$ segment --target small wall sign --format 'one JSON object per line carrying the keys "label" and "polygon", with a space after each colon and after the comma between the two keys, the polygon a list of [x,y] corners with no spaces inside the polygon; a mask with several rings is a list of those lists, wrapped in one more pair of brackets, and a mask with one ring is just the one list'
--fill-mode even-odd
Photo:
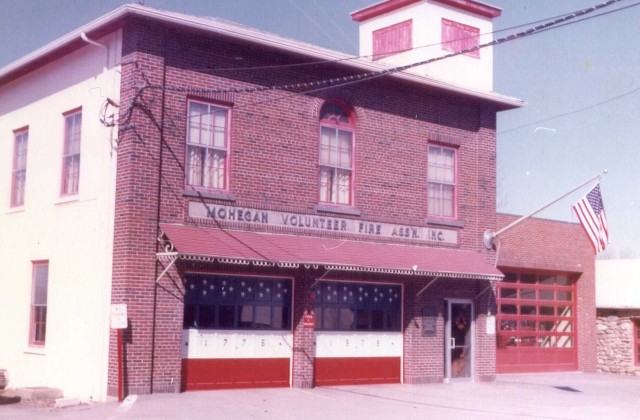
{"label": "small wall sign", "polygon": [[306,312],[304,313],[302,323],[303,321],[303,328],[310,329],[314,329],[315,327],[315,316],[313,312],[309,313],[310,312]]}
{"label": "small wall sign", "polygon": [[110,324],[112,329],[125,329],[128,327],[127,316],[127,304],[112,304],[110,314]]}
{"label": "small wall sign", "polygon": [[423,307],[422,312],[422,335],[425,337],[432,337],[436,336],[437,315],[437,311],[432,307]]}

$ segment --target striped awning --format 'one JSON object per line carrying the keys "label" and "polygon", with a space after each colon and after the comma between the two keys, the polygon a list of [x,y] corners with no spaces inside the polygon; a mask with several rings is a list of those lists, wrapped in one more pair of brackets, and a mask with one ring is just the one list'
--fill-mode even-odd
{"label": "striped awning", "polygon": [[482,280],[500,280],[503,276],[501,272],[487,261],[481,254],[469,251],[446,249],[415,245],[373,242],[351,239],[343,239],[224,229],[174,224],[161,224],[162,233],[171,244],[178,258],[195,261],[227,263],[292,268],[304,266],[340,271],[350,271],[408,275],[418,275],[437,276],[441,278],[464,278]]}

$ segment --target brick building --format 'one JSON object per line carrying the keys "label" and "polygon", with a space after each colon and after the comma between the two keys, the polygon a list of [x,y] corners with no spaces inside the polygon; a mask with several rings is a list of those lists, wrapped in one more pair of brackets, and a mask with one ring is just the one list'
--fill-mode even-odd
{"label": "brick building", "polygon": [[[579,224],[531,218],[500,235],[497,245],[498,268],[506,275],[500,284],[497,299],[498,340],[497,345],[497,373],[560,371],[571,371],[596,372],[595,255],[588,238]],[[505,227],[517,219],[513,216],[498,214],[497,224]]]}
{"label": "brick building", "polygon": [[[361,29],[361,43],[372,44],[372,57],[359,59],[215,19],[187,16],[131,4],[120,8],[0,70],[0,121],[4,172],[0,183],[1,227],[16,242],[0,244],[0,257],[10,269],[0,303],[19,316],[0,320],[0,335],[15,337],[0,350],[0,367],[7,366],[15,386],[48,385],[62,388],[66,394],[99,399],[117,395],[119,383],[127,394],[238,387],[305,386],[357,383],[418,383],[463,380],[492,381],[501,364],[516,370],[542,370],[521,362],[526,351],[555,359],[555,370],[595,370],[589,322],[593,322],[593,255],[581,253],[582,240],[558,261],[559,242],[548,250],[514,232],[505,235],[497,251],[483,247],[483,232],[500,226],[509,217],[495,214],[496,113],[522,106],[522,101],[491,92],[491,49],[476,50],[438,68],[416,67],[407,72],[388,71],[392,66],[414,59],[412,49],[435,36],[443,46],[424,58],[470,47],[458,39],[486,37],[500,10],[475,1],[424,1],[388,0],[352,14]],[[126,304],[128,323],[119,346],[116,330],[109,328],[110,304]],[[526,233],[535,237],[541,229],[565,229],[568,238],[577,238],[576,225],[532,221]],[[500,341],[514,321],[516,332],[507,336],[516,359],[501,351]],[[418,30],[425,15],[438,25],[425,39]],[[540,324],[565,331],[529,334],[527,327]],[[495,296],[505,267],[507,281],[517,285]],[[552,304],[522,302],[530,291]],[[474,67],[474,79],[454,68]],[[45,140],[58,132],[57,145]]]}

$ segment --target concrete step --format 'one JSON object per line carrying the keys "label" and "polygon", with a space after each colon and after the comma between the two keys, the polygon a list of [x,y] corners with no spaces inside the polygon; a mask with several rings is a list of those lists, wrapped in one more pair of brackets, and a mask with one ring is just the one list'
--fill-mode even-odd
{"label": "concrete step", "polygon": [[24,387],[22,388],[16,388],[13,394],[19,397],[23,400],[29,400],[33,401],[38,400],[54,400],[62,397],[62,391],[59,389],[47,387]]}

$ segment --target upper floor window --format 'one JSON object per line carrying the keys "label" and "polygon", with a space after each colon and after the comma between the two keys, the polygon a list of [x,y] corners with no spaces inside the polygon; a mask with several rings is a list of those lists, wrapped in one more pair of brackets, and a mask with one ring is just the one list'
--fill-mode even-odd
{"label": "upper floor window", "polygon": [[62,184],[61,195],[74,195],[78,193],[79,187],[80,165],[80,150],[81,136],[82,112],[79,110],[65,114],[65,132],[64,139],[63,162]]}
{"label": "upper floor window", "polygon": [[37,346],[44,346],[46,336],[47,314],[48,277],[49,267],[48,262],[33,262],[33,280],[31,306],[30,339],[30,344]]}
{"label": "upper floor window", "polygon": [[21,206],[24,204],[24,200],[26,180],[26,168],[28,144],[28,129],[24,129],[14,132],[14,148],[13,161],[12,184],[10,206],[15,207]]}
{"label": "upper floor window", "polygon": [[188,109],[188,130],[187,147],[186,184],[195,187],[211,189],[228,189],[228,179],[229,121],[229,109],[211,104],[190,101]]}
{"label": "upper floor window", "polygon": [[[471,26],[466,25],[446,19],[442,19],[442,49],[454,52],[461,52],[479,46],[479,29]],[[480,54],[479,48],[464,54],[477,58],[479,58]]]}
{"label": "upper floor window", "polygon": [[453,218],[456,217],[456,205],[455,201],[456,193],[456,149],[440,146],[430,145],[428,149],[428,216]]}
{"label": "upper floor window", "polygon": [[408,20],[390,26],[373,31],[373,59],[376,60],[404,51],[412,49],[412,20]]}
{"label": "upper floor window", "polygon": [[320,115],[320,195],[320,202],[335,204],[352,205],[353,185],[353,117],[341,105],[329,102],[322,107]]}

